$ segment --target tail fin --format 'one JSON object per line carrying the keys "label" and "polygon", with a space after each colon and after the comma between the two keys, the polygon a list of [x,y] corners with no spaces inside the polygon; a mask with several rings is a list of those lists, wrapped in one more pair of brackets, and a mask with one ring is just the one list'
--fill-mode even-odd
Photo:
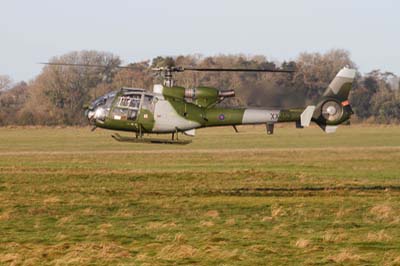
{"label": "tail fin", "polygon": [[348,120],[353,113],[348,100],[349,93],[352,87],[356,74],[356,70],[345,67],[339,71],[335,78],[332,81],[315,107],[312,118],[309,118],[306,113],[307,109],[309,111],[313,108],[307,107],[302,115],[307,118],[304,123],[306,124],[306,120],[311,119],[315,122],[327,133],[335,132],[337,126]]}
{"label": "tail fin", "polygon": [[323,95],[323,97],[331,97],[339,101],[343,102],[348,100],[349,93],[352,87],[352,85],[356,75],[356,70],[345,67],[340,70],[336,76],[332,81],[328,87]]}

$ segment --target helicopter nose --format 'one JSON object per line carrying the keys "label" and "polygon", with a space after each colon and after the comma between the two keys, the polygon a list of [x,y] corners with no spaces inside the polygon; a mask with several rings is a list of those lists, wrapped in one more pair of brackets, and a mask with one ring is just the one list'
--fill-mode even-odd
{"label": "helicopter nose", "polygon": [[89,121],[92,121],[95,116],[95,112],[92,110],[86,110],[85,112],[85,116],[87,117]]}
{"label": "helicopter nose", "polygon": [[88,119],[90,122],[99,121],[103,121],[105,118],[106,114],[106,110],[102,107],[98,107],[96,109],[88,110],[87,114],[86,114]]}

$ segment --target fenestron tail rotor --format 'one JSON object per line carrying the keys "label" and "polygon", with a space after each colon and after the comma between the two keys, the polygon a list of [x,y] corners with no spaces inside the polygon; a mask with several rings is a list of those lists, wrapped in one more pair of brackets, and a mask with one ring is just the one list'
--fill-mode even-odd
{"label": "fenestron tail rotor", "polygon": [[338,102],[331,100],[326,102],[322,105],[321,110],[322,115],[326,120],[330,122],[339,120],[341,118],[343,111],[343,107]]}

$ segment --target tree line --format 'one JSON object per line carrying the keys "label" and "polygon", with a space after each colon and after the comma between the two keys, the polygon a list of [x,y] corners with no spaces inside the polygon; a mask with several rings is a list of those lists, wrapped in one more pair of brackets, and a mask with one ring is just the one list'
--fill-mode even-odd
{"label": "tree line", "polygon": [[[171,57],[157,57],[147,61],[130,63],[130,69],[118,69],[114,67],[121,64],[121,59],[112,53],[93,51],[77,51],[52,58],[49,62],[58,63],[85,64],[105,65],[103,68],[73,67],[48,65],[44,66],[41,73],[31,81],[14,83],[9,76],[0,75],[0,126],[13,125],[85,125],[87,121],[83,114],[84,105],[107,92],[123,87],[134,87],[152,90],[152,84],[161,82],[161,78],[153,74],[150,68],[163,66],[224,67],[251,68],[293,68],[297,70],[294,74],[272,73],[237,73],[221,72],[203,73],[191,72],[177,73],[175,77],[176,83],[183,87],[211,86],[223,89],[235,89],[237,96],[221,103],[226,106],[259,106],[289,108],[302,107],[315,101],[324,91],[339,70],[344,66],[358,68],[346,50],[335,49],[323,54],[317,53],[301,53],[295,61],[283,62],[275,62],[262,55],[249,56],[241,55],[222,55],[206,57],[199,55],[190,55]],[[350,98],[355,115],[354,120],[381,123],[398,123],[400,119],[400,103],[399,80],[393,73],[374,70],[366,74],[358,73]]]}

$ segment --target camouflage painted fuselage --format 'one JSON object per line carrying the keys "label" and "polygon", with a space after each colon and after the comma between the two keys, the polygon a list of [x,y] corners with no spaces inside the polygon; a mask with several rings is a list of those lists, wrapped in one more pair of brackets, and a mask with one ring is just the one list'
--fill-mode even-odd
{"label": "camouflage painted fuselage", "polygon": [[92,103],[87,114],[90,121],[100,128],[147,133],[165,133],[184,132],[192,135],[193,129],[204,127],[255,124],[266,124],[272,125],[279,122],[295,122],[299,125],[309,124],[311,120],[315,122],[324,129],[330,126],[335,126],[349,119],[352,112],[347,100],[355,74],[354,70],[344,68],[338,74],[327,89],[320,101],[306,112],[304,108],[283,110],[274,109],[236,108],[220,108],[215,105],[226,98],[234,95],[233,91],[220,91],[216,88],[206,87],[199,87],[195,89],[189,89],[181,87],[167,87],[155,84],[153,92],[148,92],[142,89],[124,88],[101,97]]}
{"label": "camouflage painted fuselage", "polygon": [[[156,93],[150,93],[143,90],[125,88],[117,92],[114,101],[104,119],[95,119],[96,126],[103,128],[136,132],[141,131],[147,133],[165,133],[182,132],[203,127],[220,126],[254,124],[260,124],[295,121],[299,119],[302,109],[294,110],[289,110],[238,108],[226,108],[206,107],[181,99],[166,96]],[[118,106],[118,98],[128,93],[134,93],[140,95],[141,101],[136,115],[132,120],[127,116],[118,115],[113,112]],[[153,101],[150,106],[144,106],[142,99],[146,97],[153,97]]]}

